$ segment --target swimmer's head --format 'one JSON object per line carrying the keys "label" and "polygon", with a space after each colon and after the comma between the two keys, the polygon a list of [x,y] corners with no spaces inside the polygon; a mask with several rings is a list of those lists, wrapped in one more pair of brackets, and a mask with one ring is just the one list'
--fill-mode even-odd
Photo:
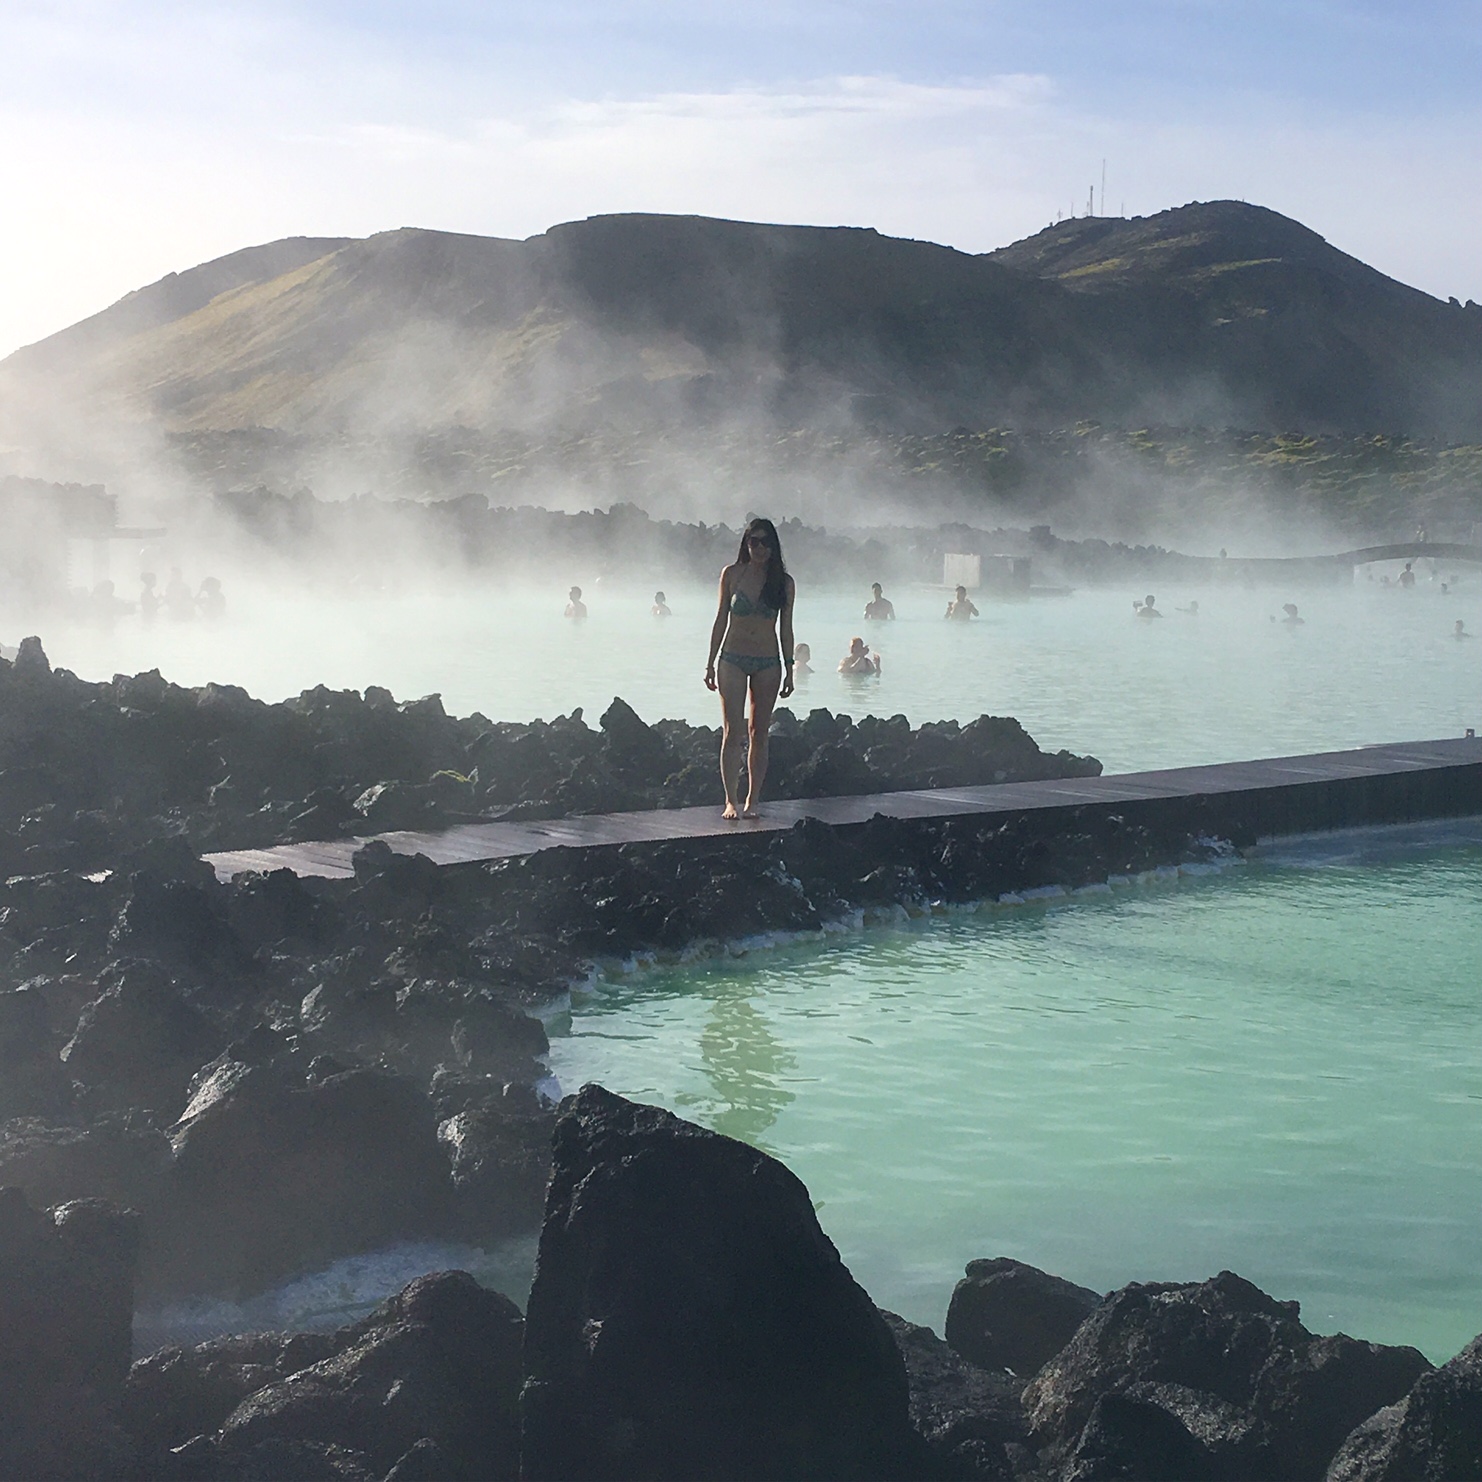
{"label": "swimmer's head", "polygon": [[1150,608],[1155,605],[1155,598],[1153,594],[1148,594],[1144,600],[1144,605]]}
{"label": "swimmer's head", "polygon": [[856,636],[851,639],[850,648],[851,654],[857,655],[867,651],[866,646],[862,637]]}
{"label": "swimmer's head", "polygon": [[1296,604],[1288,602],[1283,605],[1283,610],[1288,616],[1293,617],[1298,616],[1298,608]]}
{"label": "swimmer's head", "polygon": [[881,598],[883,591],[882,585],[878,582],[874,582],[870,588],[876,599]]}
{"label": "swimmer's head", "polygon": [[654,595],[654,600],[655,604],[665,604],[666,600],[664,591],[656,591]]}
{"label": "swimmer's head", "polygon": [[1459,635],[1465,632],[1463,619],[1456,619],[1454,626],[1454,632]]}
{"label": "swimmer's head", "polygon": [[805,642],[797,642],[794,647],[794,656],[796,661],[802,663],[810,662],[811,657],[811,650],[810,645]]}
{"label": "swimmer's head", "polygon": [[572,601],[579,601],[582,596],[582,589],[578,586],[571,586],[569,593],[569,599]]}
{"label": "swimmer's head", "polygon": [[967,591],[964,585],[958,584],[955,589],[956,599],[960,601],[964,600],[967,595]]}

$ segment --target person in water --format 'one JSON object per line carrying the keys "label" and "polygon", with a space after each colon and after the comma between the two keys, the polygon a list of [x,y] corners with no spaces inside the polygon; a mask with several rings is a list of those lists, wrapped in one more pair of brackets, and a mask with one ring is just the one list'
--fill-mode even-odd
{"label": "person in water", "polygon": [[673,614],[666,602],[664,591],[656,591],[651,609],[651,615],[656,618],[667,618]]}
{"label": "person in water", "polygon": [[945,617],[953,620],[966,621],[979,615],[978,610],[968,597],[965,585],[958,584],[955,589],[955,596],[947,605]]}
{"label": "person in water", "polygon": [[849,652],[839,663],[838,672],[847,675],[879,675],[881,671],[881,663],[879,654],[872,654],[861,637],[852,638]]}
{"label": "person in water", "polygon": [[1176,609],[1179,613],[1195,617],[1199,616],[1199,605],[1197,599],[1191,599],[1188,606]]}
{"label": "person in water", "polygon": [[153,624],[164,601],[156,589],[156,575],[152,572],[145,572],[141,574],[141,591],[138,603],[138,608],[142,621],[146,624]]}
{"label": "person in water", "polygon": [[1156,609],[1154,594],[1147,594],[1144,600],[1140,603],[1134,599],[1133,603],[1134,611],[1139,618],[1146,619],[1157,619],[1163,616],[1162,612]]}
{"label": "person in water", "polygon": [[203,579],[196,600],[202,616],[206,621],[218,621],[224,616],[226,604],[220,581],[216,577],[209,576]]}
{"label": "person in water", "polygon": [[578,586],[572,586],[569,591],[567,604],[564,610],[564,618],[579,622],[584,621],[588,615],[588,610],[582,599],[582,589]]}
{"label": "person in water", "polygon": [[1458,618],[1455,622],[1452,635],[1455,640],[1468,640],[1475,636],[1465,630],[1464,621]]}
{"label": "person in water", "polygon": [[881,584],[877,582],[872,584],[872,599],[863,611],[866,620],[878,621],[895,619],[895,611],[892,603],[884,597]]}
{"label": "person in water", "polygon": [[[779,537],[772,521],[754,517],[743,534],[737,559],[720,573],[718,611],[712,627],[704,683],[720,695],[723,711],[720,769],[726,799],[723,818],[757,818],[767,765],[769,728],[777,699],[793,693],[795,652],[793,628],[795,584],[785,567]],[[750,714],[747,730],[747,791],[744,803],[738,807],[742,758],[742,732],[749,690]]]}
{"label": "person in water", "polygon": [[1282,605],[1285,616],[1282,620],[1285,625],[1292,627],[1305,624],[1305,620],[1299,614],[1299,609],[1295,603],[1287,603]]}
{"label": "person in water", "polygon": [[797,642],[794,647],[795,666],[794,671],[795,678],[800,679],[812,674],[810,645],[805,642]]}
{"label": "person in water", "polygon": [[1414,588],[1416,581],[1416,577],[1413,569],[1413,562],[1407,561],[1398,579],[1399,585],[1403,588]]}
{"label": "person in water", "polygon": [[195,598],[184,580],[179,567],[172,567],[164,596],[165,605],[171,619],[177,621],[185,621],[194,618],[196,609]]}

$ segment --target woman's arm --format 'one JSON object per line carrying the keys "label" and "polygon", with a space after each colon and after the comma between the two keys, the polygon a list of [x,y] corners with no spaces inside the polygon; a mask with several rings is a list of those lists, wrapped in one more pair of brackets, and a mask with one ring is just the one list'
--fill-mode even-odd
{"label": "woman's arm", "polygon": [[778,698],[786,698],[792,694],[794,687],[794,652],[795,648],[793,618],[796,588],[794,580],[788,576],[783,605],[779,620],[781,651],[783,663],[783,679]]}
{"label": "woman's arm", "polygon": [[727,566],[720,575],[717,614],[711,630],[707,663],[704,681],[707,688],[713,691],[717,688],[715,673],[716,660],[727,627],[729,616],[729,581],[733,567]]}

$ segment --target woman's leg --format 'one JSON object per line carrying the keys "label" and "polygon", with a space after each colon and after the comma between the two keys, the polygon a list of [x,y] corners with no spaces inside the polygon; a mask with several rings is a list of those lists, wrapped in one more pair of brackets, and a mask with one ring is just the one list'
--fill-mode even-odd
{"label": "woman's leg", "polygon": [[726,801],[723,816],[731,820],[738,816],[741,765],[742,761],[741,751],[747,686],[747,675],[735,665],[722,660],[716,664],[716,681],[723,708],[723,723],[720,756],[720,768]]}
{"label": "woman's leg", "polygon": [[756,817],[766,773],[768,758],[769,730],[782,679],[782,669],[778,667],[763,670],[750,677],[751,705],[748,738],[748,792],[743,817]]}

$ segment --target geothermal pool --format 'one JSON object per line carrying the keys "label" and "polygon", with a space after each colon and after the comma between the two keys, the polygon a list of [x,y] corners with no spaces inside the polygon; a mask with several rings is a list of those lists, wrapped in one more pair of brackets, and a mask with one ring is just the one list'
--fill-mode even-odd
{"label": "geothermal pool", "polygon": [[[552,1066],[567,1088],[593,1078],[775,1151],[810,1185],[825,1227],[877,1301],[940,1328],[951,1287],[968,1258],[1008,1253],[1101,1289],[1136,1279],[1197,1279],[1228,1265],[1280,1296],[1299,1298],[1311,1327],[1418,1345],[1443,1360],[1482,1328],[1482,1010],[1473,984],[1482,954],[1482,824],[1393,835],[1348,859],[1288,849],[1213,876],[1119,886],[1109,893],[871,926],[816,942],[608,975],[555,1028]],[[802,574],[797,636],[813,644],[816,668],[793,707],[968,720],[985,711],[1018,716],[1044,746],[1094,753],[1114,772],[1458,734],[1482,720],[1482,640],[1454,641],[1454,620],[1482,634],[1482,580],[1406,592],[1372,583],[1303,593],[1159,589],[1160,622],[1134,618],[1131,587],[992,606],[966,628],[941,621],[942,591],[892,589],[899,621],[872,627],[858,617],[868,593],[822,590]],[[273,700],[312,686],[388,685],[402,699],[439,690],[449,710],[517,720],[584,709],[591,723],[618,693],[645,715],[715,723],[717,704],[699,682],[714,595],[673,581],[615,587],[583,581],[592,616],[580,629],[561,620],[565,579],[557,587],[352,596],[229,585],[225,625],[41,625],[51,659],[93,679],[157,666],[177,683],[232,682]],[[246,1305],[212,1304],[139,1315],[139,1344],[230,1329],[342,1322],[423,1270],[457,1263],[522,1299],[533,1249],[529,1241],[492,1252],[414,1246],[347,1261]],[[885,653],[882,680],[848,683],[832,668],[856,631]],[[0,613],[0,637],[10,643],[37,626]],[[676,616],[658,623],[647,604],[662,583]],[[1286,599],[1300,603],[1304,626],[1273,623]]]}
{"label": "geothermal pool", "polygon": [[1278,847],[1211,877],[1163,876],[1091,894],[868,927],[827,940],[605,975],[553,1027],[552,1067],[567,1090],[591,1079],[761,1147],[783,1159],[810,1187],[822,1224],[876,1302],[940,1330],[951,1289],[969,1258],[1009,1254],[1101,1290],[1135,1280],[1198,1280],[1230,1267],[1282,1299],[1297,1298],[1312,1329],[1416,1346],[1444,1361],[1482,1327],[1482,820],[1436,828],[1373,831]]}
{"label": "geothermal pool", "polygon": [[[1017,716],[1044,747],[1093,753],[1112,771],[1224,761],[1456,734],[1482,720],[1482,637],[1458,642],[1451,635],[1456,618],[1482,636],[1482,579],[1474,573],[1445,596],[1430,582],[1407,592],[1373,583],[1307,592],[1167,589],[1156,593],[1164,619],[1144,623],[1132,615],[1133,589],[1095,589],[1018,604],[980,603],[983,616],[968,626],[945,623],[945,593],[931,588],[892,590],[899,620],[870,626],[859,617],[869,593],[823,590],[801,573],[797,636],[813,646],[815,669],[791,703],[800,714],[817,705],[855,715],[905,713],[913,723],[989,712]],[[584,584],[592,616],[580,628],[561,619],[565,587],[471,589],[356,597],[227,583],[228,619],[220,628],[160,621],[150,629],[126,615],[109,630],[76,623],[39,626],[51,659],[91,679],[156,667],[176,683],[232,682],[273,701],[321,683],[338,688],[385,684],[401,699],[438,691],[450,711],[519,721],[582,709],[592,725],[616,693],[651,721],[666,716],[715,725],[719,705],[701,684],[714,591],[665,585],[674,617],[660,622],[648,614],[655,583],[641,587]],[[883,652],[880,680],[844,680],[833,669],[855,632]],[[0,639],[12,644],[35,626],[0,611]],[[1273,621],[1285,600],[1297,600],[1306,623],[1294,629]],[[1177,612],[1193,598],[1202,609],[1198,618]]]}

